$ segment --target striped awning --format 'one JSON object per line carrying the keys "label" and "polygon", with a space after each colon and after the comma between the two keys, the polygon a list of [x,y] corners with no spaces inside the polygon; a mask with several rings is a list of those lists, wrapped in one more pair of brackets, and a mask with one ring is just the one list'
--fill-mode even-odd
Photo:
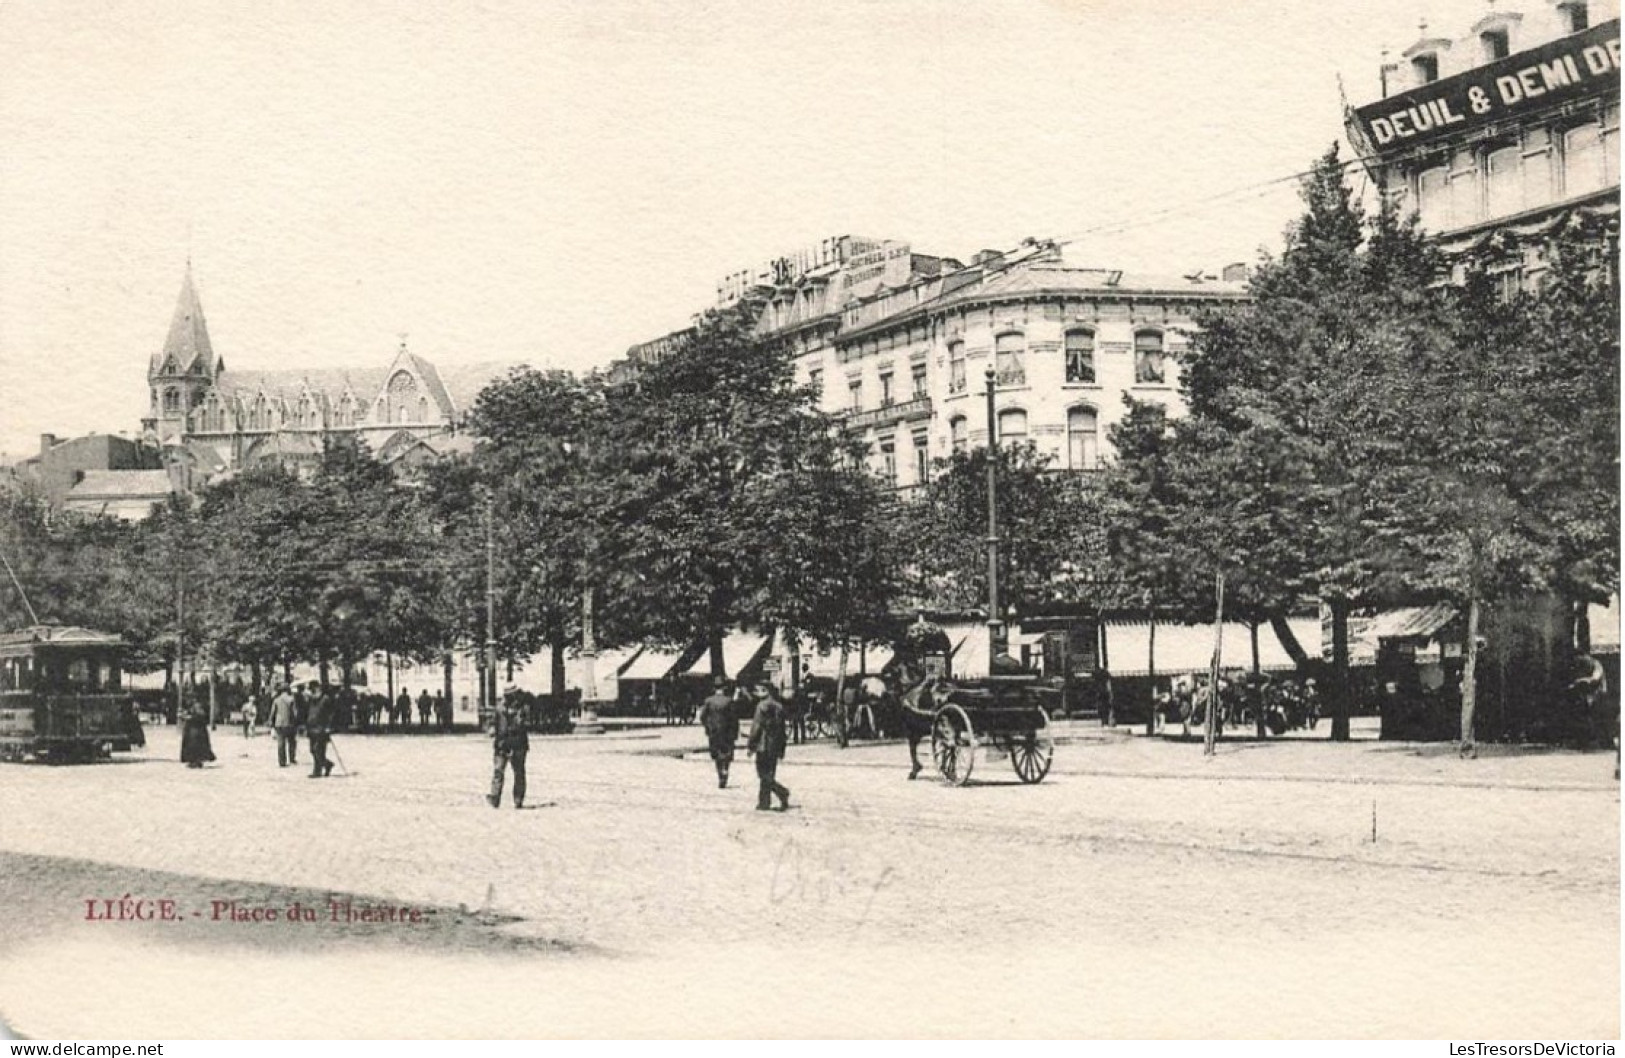
{"label": "striped awning", "polygon": [[[1154,667],[1159,676],[1207,671],[1211,663],[1215,644],[1214,624],[1186,625],[1160,623],[1156,625]],[[1110,622],[1106,625],[1107,651],[1113,676],[1147,676],[1153,660],[1149,622]],[[1251,670],[1253,661],[1250,627],[1240,622],[1224,622],[1221,667],[1228,670]],[[1268,623],[1259,627],[1259,666],[1262,671],[1290,671],[1296,666]],[[1321,627],[1318,617],[1291,618],[1287,622],[1305,653],[1312,658],[1321,657]]]}

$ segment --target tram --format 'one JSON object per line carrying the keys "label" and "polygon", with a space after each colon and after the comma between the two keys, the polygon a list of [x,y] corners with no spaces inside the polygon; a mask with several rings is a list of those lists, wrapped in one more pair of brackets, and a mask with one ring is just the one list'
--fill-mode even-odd
{"label": "tram", "polygon": [[132,696],[124,689],[121,665],[126,647],[118,636],[73,626],[40,625],[0,635],[0,761],[42,760],[53,763],[87,762],[144,745],[145,741]]}

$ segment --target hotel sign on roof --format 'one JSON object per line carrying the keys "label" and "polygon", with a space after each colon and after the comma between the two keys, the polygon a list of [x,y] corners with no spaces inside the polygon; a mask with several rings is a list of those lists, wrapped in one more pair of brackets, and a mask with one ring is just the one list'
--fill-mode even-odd
{"label": "hotel sign on roof", "polygon": [[1391,155],[1465,132],[1473,128],[1590,95],[1610,86],[1617,91],[1620,73],[1619,20],[1614,19],[1578,33],[1359,108],[1353,116],[1368,146],[1378,155]]}

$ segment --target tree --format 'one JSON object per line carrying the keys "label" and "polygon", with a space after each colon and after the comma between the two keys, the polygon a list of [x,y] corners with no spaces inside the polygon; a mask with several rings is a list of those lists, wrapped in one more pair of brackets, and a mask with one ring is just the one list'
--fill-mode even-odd
{"label": "tree", "polygon": [[674,351],[646,368],[636,384],[608,400],[600,481],[614,483],[613,493],[601,500],[598,523],[609,528],[598,537],[598,568],[619,571],[624,621],[619,636],[685,644],[702,635],[708,643],[711,672],[723,674],[723,632],[732,627],[762,627],[774,621],[814,626],[803,631],[838,637],[852,634],[888,602],[893,582],[867,544],[877,537],[861,519],[885,519],[885,500],[861,479],[856,452],[833,419],[817,410],[811,390],[794,385],[791,359],[761,344],[753,335],[757,306],[745,302],[707,313]]}
{"label": "tree", "polygon": [[[1089,528],[1100,524],[1099,496],[1086,475],[1057,472],[1032,444],[1001,445],[991,458],[995,461],[1001,604],[1018,612],[1032,613],[1073,596],[1080,587],[1093,588],[1100,569],[1097,553],[1102,545],[1091,537]],[[906,515],[914,596],[924,603],[964,609],[984,608],[987,604],[988,450],[984,447],[937,461],[936,473],[919,498],[910,504]]]}

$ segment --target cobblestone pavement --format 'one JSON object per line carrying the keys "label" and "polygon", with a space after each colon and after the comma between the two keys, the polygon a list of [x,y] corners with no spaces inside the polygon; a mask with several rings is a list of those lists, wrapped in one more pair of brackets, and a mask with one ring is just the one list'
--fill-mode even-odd
{"label": "cobblestone pavement", "polygon": [[[755,772],[741,750],[730,789],[717,789],[696,727],[533,741],[527,810],[486,806],[489,742],[475,735],[422,738],[339,736],[345,772],[323,781],[275,765],[273,740],[215,732],[216,766],[183,769],[173,729],[150,730],[147,750],[96,767],[0,767],[0,1012],[18,1033],[35,1036],[975,1035],[1617,1037],[1619,1033],[1619,802],[1611,755],[1504,751],[1463,763],[1438,746],[1229,741],[1212,760],[1197,745],[1064,726],[1053,772],[1040,786],[1021,786],[1005,761],[983,760],[968,788],[909,781],[903,745],[793,747],[780,773],[796,805],[788,814],[753,812]],[[116,919],[124,895],[174,901],[174,921]],[[285,919],[296,900],[316,921]]]}

